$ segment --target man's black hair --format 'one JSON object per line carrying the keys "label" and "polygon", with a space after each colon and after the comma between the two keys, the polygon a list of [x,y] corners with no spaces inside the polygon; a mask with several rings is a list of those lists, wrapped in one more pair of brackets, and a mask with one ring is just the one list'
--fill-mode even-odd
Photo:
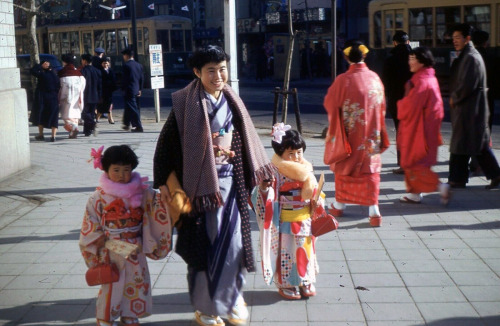
{"label": "man's black hair", "polygon": [[192,68],[196,68],[197,70],[201,70],[203,66],[211,62],[215,63],[219,63],[223,61],[229,62],[230,56],[226,53],[224,51],[220,46],[213,45],[209,45],[205,47],[200,49],[199,49],[189,58],[188,65]]}

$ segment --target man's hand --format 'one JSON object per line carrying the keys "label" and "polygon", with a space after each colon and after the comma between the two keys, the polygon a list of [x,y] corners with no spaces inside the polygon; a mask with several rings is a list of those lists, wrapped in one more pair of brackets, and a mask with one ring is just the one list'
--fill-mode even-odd
{"label": "man's hand", "polygon": [[139,97],[141,97],[142,93],[143,92],[139,90],[138,94],[136,95]]}
{"label": "man's hand", "polygon": [[270,179],[266,179],[262,181],[261,182],[259,186],[260,190],[263,191],[267,191],[269,187],[271,187],[274,181],[274,177]]}

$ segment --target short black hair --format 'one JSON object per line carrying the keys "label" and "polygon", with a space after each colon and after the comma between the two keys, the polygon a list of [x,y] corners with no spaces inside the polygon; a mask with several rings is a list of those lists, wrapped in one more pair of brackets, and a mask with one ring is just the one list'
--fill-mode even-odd
{"label": "short black hair", "polygon": [[282,138],[281,144],[272,140],[272,146],[276,154],[280,156],[288,149],[290,148],[293,150],[303,149],[304,153],[306,149],[306,145],[305,141],[299,132],[295,130],[287,130],[285,134]]}
{"label": "short black hair", "polygon": [[219,63],[223,61],[230,62],[230,57],[220,46],[212,45],[207,46],[197,50],[189,59],[188,64],[191,68],[196,68],[197,70],[201,70],[203,66],[211,62],[215,63]]}
{"label": "short black hair", "polygon": [[92,56],[89,54],[82,54],[81,56],[81,60],[83,60],[87,62],[88,63],[92,62]]}
{"label": "short black hair", "polygon": [[345,43],[345,47],[344,49],[351,47],[351,48],[350,52],[348,56],[348,60],[353,63],[358,63],[362,61],[363,59],[363,54],[359,48],[359,46],[364,44],[361,41],[357,40],[349,40]]}
{"label": "short black hair", "polygon": [[75,60],[74,62],[74,56],[70,54],[63,54],[61,58],[62,61],[68,64],[74,64]]}
{"label": "short black hair", "polygon": [[131,148],[127,145],[116,145],[110,147],[105,150],[101,160],[102,166],[104,171],[107,172],[112,164],[123,165],[131,165],[132,170],[136,168],[139,162],[137,156]]}
{"label": "short black hair", "polygon": [[409,42],[409,37],[407,33],[401,30],[397,30],[399,31],[396,31],[393,37],[393,41],[394,41],[399,44],[405,44],[408,40]]}
{"label": "short black hair", "polygon": [[451,31],[452,33],[457,31],[461,33],[464,38],[472,35],[473,27],[468,24],[464,23],[460,23],[453,26]]}
{"label": "short black hair", "polygon": [[121,53],[123,55],[127,55],[131,57],[134,57],[134,51],[132,49],[126,48],[128,49],[124,49]]}
{"label": "short black hair", "polygon": [[109,57],[104,57],[102,58],[101,59],[101,63],[106,62],[111,62],[111,58]]}
{"label": "short black hair", "polygon": [[423,47],[419,47],[412,49],[409,54],[410,55],[414,55],[418,61],[418,62],[422,63],[425,67],[433,67],[435,63],[435,60],[431,51],[426,47],[422,46]]}
{"label": "short black hair", "polygon": [[485,46],[489,38],[489,33],[485,31],[479,30],[477,30],[472,33],[472,40],[474,44],[474,45],[481,46]]}

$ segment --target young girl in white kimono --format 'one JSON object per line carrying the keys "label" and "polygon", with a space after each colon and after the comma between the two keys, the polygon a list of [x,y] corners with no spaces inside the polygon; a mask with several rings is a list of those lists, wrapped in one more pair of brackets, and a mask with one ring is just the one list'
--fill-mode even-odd
{"label": "young girl in white kimono", "polygon": [[274,179],[262,182],[252,193],[252,199],[260,231],[260,242],[263,274],[265,282],[269,285],[274,281],[280,295],[287,299],[294,300],[314,296],[316,292],[314,285],[318,271],[315,248],[315,238],[312,234],[311,227],[313,212],[318,209],[322,209],[324,205],[324,193],[320,195],[317,202],[313,199],[318,189],[312,166],[303,156],[306,146],[305,141],[298,132],[281,123],[273,126],[273,139],[272,144],[275,154],[271,161],[277,169]]}
{"label": "young girl in white kimono", "polygon": [[[96,152],[93,148],[94,167],[99,167],[104,170],[96,190],[90,197],[87,203],[81,231],[79,245],[86,264],[90,268],[109,261],[117,265],[119,272],[119,281],[102,285],[97,298],[96,309],[97,325],[115,325],[114,321],[119,318],[124,325],[139,325],[139,318],[146,317],[152,313],[151,282],[146,257],[156,260],[164,258],[171,249],[171,242],[173,222],[160,198],[160,194],[144,183],[147,179],[132,171],[138,166],[138,157],[127,145],[109,147],[101,157],[102,147]],[[127,255],[111,246],[123,241],[137,246],[137,251]]]}

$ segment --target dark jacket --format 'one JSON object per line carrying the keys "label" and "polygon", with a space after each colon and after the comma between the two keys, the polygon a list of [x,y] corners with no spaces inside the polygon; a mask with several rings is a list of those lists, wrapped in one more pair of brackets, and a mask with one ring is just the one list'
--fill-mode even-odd
{"label": "dark jacket", "polygon": [[102,60],[101,58],[97,56],[93,56],[92,58],[91,65],[100,70],[104,69],[102,67]]}
{"label": "dark jacket", "polygon": [[484,147],[489,145],[489,140],[490,132],[487,124],[489,113],[487,99],[486,70],[484,62],[479,52],[473,46],[470,41],[461,52],[459,56],[453,63],[451,67],[450,82],[450,98],[453,102],[454,106],[450,109],[450,115],[452,126],[452,135],[450,147],[451,154],[474,155],[479,154]]}
{"label": "dark jacket", "polygon": [[81,69],[81,74],[85,77],[86,83],[84,91],[84,102],[87,104],[96,104],[100,101],[102,94],[102,79],[100,70],[96,68],[91,65],[88,65]]}
{"label": "dark jacket", "polygon": [[116,89],[116,76],[114,72],[110,67],[107,72],[104,69],[101,71],[102,75],[102,94],[103,98],[107,98],[111,97],[113,93]]}
{"label": "dark jacket", "polygon": [[391,50],[391,55],[385,60],[381,79],[384,85],[386,97],[387,97],[387,109],[394,118],[397,110],[396,102],[400,99],[404,97],[405,87],[406,82],[411,78],[412,74],[409,69],[408,60],[409,54],[411,50],[410,46],[406,44],[399,44]]}
{"label": "dark jacket", "polygon": [[141,64],[132,59],[123,64],[123,71],[122,88],[126,96],[134,96],[138,95],[139,91],[141,91],[143,87],[143,68]]}

